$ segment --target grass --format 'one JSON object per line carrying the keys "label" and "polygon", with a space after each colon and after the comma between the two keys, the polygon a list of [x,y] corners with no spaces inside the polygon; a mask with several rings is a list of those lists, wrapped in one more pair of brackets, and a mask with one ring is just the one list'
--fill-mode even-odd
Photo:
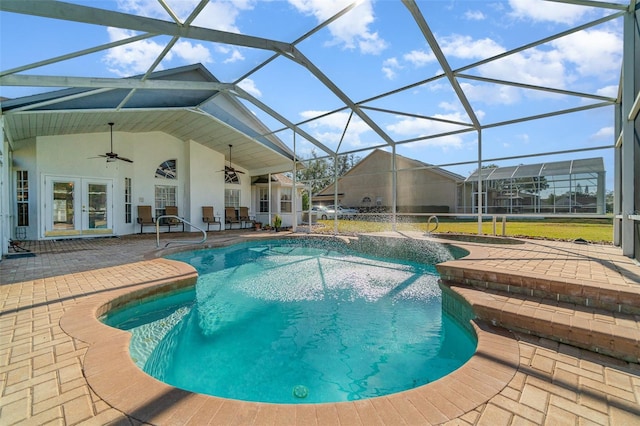
{"label": "grass", "polygon": [[[613,240],[613,229],[612,220],[608,219],[591,220],[587,219],[546,219],[542,220],[523,220],[519,221],[511,220],[506,222],[505,235],[509,237],[530,238],[572,241],[580,238],[595,243],[611,244]],[[352,221],[338,220],[338,234],[351,234],[367,232],[379,232],[392,230],[391,224],[387,222],[381,222],[354,220]],[[442,233],[454,233],[477,234],[478,226],[476,221],[452,221],[441,221],[436,231]],[[398,222],[396,230],[401,231],[414,231],[427,232],[427,223],[407,222]],[[320,220],[319,224],[323,225],[317,232],[333,233],[333,220]],[[493,235],[493,225],[491,221],[483,221],[482,234]],[[502,222],[498,221],[496,225],[496,235],[502,236]],[[432,231],[435,224],[431,223],[428,228]]]}

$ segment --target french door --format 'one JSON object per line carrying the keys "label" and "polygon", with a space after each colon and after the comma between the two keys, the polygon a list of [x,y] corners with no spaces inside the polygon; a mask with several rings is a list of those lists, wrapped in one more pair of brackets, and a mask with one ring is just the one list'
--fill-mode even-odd
{"label": "french door", "polygon": [[112,179],[49,176],[45,176],[45,199],[43,207],[44,217],[44,237],[107,234],[113,234],[112,193],[113,183]]}

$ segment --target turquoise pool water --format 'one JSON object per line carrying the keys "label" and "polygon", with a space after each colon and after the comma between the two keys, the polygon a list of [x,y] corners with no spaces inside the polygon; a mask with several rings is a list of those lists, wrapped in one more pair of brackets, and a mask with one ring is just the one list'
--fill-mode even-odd
{"label": "turquoise pool water", "polygon": [[[104,319],[106,323],[132,332],[131,354],[135,362],[148,374],[174,386],[196,392],[236,399],[277,403],[316,403],[355,400],[394,393],[432,382],[458,368],[474,354],[476,339],[441,309],[442,297],[434,264],[364,255],[338,243],[281,240],[241,244],[225,248],[184,252],[170,257],[193,264],[200,276],[195,288],[114,312]],[[440,256],[453,256],[445,250]]]}

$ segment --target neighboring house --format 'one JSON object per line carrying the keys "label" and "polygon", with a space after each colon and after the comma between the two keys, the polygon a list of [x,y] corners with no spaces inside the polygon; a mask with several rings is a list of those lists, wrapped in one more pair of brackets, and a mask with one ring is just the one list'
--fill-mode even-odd
{"label": "neighboring house", "polygon": [[[456,213],[457,205],[458,183],[464,180],[462,176],[428,164],[396,154],[397,185],[396,204],[398,213]],[[338,179],[338,204],[363,211],[392,211],[393,201],[393,169],[392,154],[377,148],[360,161],[344,175]],[[313,196],[312,203],[322,205],[333,205],[335,200],[335,188],[333,184]]]}
{"label": "neighboring house", "polygon": [[[2,102],[2,118],[0,128],[4,135],[3,178],[8,179],[0,196],[0,205],[8,206],[10,238],[35,240],[44,239],[131,234],[141,232],[137,220],[137,206],[151,205],[154,217],[164,214],[166,206],[177,206],[179,214],[195,226],[206,226],[202,220],[202,206],[212,206],[224,223],[225,207],[248,207],[251,212],[259,212],[259,196],[252,193],[252,178],[293,169],[293,153],[277,138],[260,136],[269,133],[262,123],[241,103],[215,88],[218,81],[200,64],[152,73],[147,81],[164,80],[194,82],[196,89],[175,90],[171,87],[132,91],[123,82],[122,87],[97,91],[85,88],[66,89]],[[282,194],[287,192],[285,184],[272,193],[280,203],[272,203],[273,212],[283,213]],[[283,219],[283,226],[291,225],[292,214]],[[144,232],[154,232],[150,226]]]}
{"label": "neighboring house", "polygon": [[255,220],[264,224],[273,224],[273,217],[276,213],[281,217],[283,226],[291,226],[295,216],[297,223],[301,222],[301,194],[304,187],[301,183],[297,185],[298,189],[294,191],[294,184],[292,179],[281,173],[274,174],[261,176],[254,178],[252,185],[252,198],[255,209]]}

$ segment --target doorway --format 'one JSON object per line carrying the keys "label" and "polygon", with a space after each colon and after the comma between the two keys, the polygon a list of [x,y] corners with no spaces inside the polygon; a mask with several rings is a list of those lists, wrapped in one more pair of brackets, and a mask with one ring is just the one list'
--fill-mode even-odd
{"label": "doorway", "polygon": [[112,192],[114,182],[110,179],[48,176],[45,179],[45,200],[43,208],[44,216],[44,237],[50,237],[113,234]]}

